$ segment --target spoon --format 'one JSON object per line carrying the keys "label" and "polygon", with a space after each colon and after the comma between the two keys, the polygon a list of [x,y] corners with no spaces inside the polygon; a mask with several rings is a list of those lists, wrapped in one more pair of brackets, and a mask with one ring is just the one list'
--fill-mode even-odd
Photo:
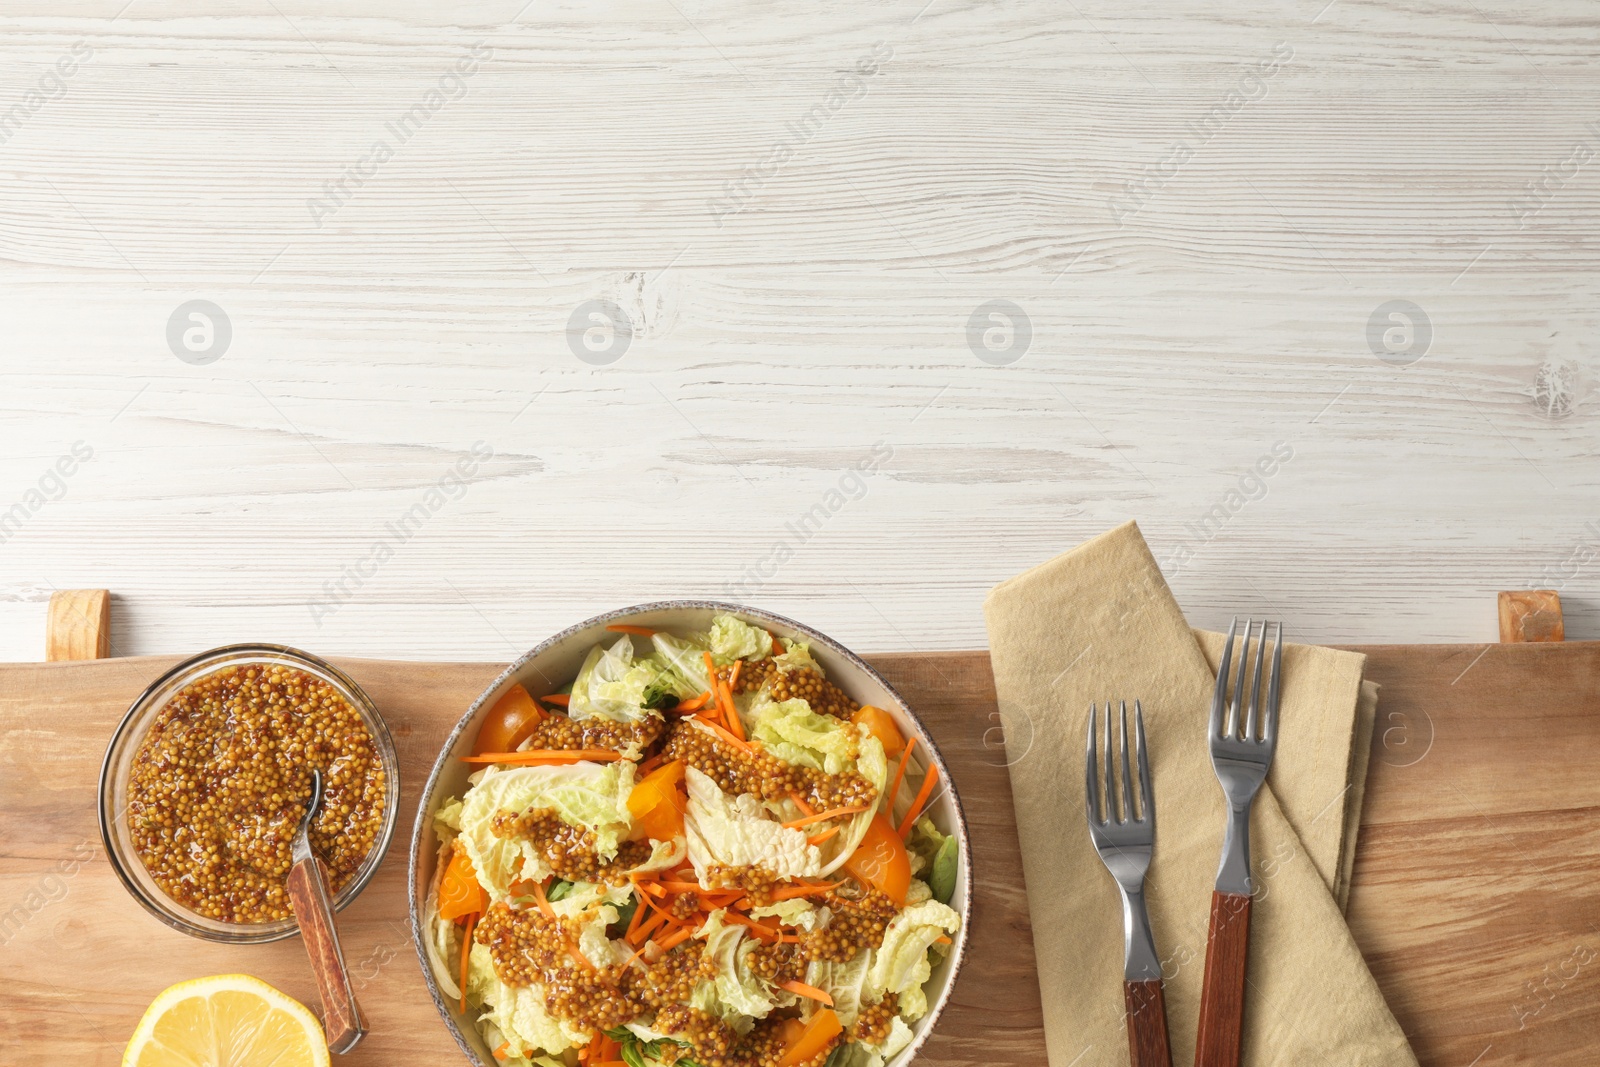
{"label": "spoon", "polygon": [[287,889],[315,975],[323,1008],[324,1028],[329,1050],[340,1055],[351,1051],[366,1033],[366,1025],[352,989],[339,941],[324,865],[311,849],[308,830],[323,800],[323,780],[320,770],[313,769],[312,797],[297,830],[292,849],[293,864],[287,879]]}

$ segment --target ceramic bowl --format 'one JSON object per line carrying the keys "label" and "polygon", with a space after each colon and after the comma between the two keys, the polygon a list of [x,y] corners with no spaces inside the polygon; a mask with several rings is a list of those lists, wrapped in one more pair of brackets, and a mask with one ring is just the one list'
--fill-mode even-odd
{"label": "ceramic bowl", "polygon": [[[435,876],[441,843],[434,830],[434,814],[446,798],[463,795],[474,768],[459,758],[469,754],[484,715],[512,685],[521,683],[536,695],[554,691],[575,677],[587,652],[597,643],[617,637],[605,629],[608,625],[628,624],[683,633],[708,629],[714,615],[729,613],[766,628],[776,636],[805,641],[826,675],[856,701],[888,710],[905,736],[917,738],[917,751],[925,761],[931,753],[943,782],[952,783],[950,770],[933,739],[903,699],[874,668],[837,641],[801,623],[753,607],[711,601],[681,600],[643,604],[602,614],[555,634],[515,661],[479,695],[449,734],[424,786],[412,837],[409,872],[409,904],[413,936],[425,980],[438,1010],[468,1060],[482,1067],[496,1067],[497,1062],[471,1022],[439,990],[429,961],[423,913]],[[886,1067],[903,1067],[913,1059],[935,1026],[947,1002],[967,948],[973,888],[968,830],[955,786],[941,790],[927,811],[937,825],[958,837],[961,858],[956,887],[950,903],[963,919],[949,955],[934,969],[925,987],[930,1008],[927,1015],[913,1024],[914,1041]]]}

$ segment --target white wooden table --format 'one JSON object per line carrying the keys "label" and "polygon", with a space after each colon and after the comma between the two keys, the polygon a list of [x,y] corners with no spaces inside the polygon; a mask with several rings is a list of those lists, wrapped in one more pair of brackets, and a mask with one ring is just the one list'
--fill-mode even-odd
{"label": "white wooden table", "polygon": [[277,0],[13,0],[0,15],[0,626],[0,659],[36,659],[52,588],[112,587],[119,654],[190,650],[238,639],[278,639],[330,654],[501,660],[561,626],[613,605],[681,595],[731,596],[795,615],[866,651],[983,645],[981,599],[990,585],[1130,516],[1138,518],[1195,623],[1216,626],[1233,611],[1281,614],[1301,640],[1493,640],[1496,588],[1560,587],[1572,638],[1600,631],[1600,516],[1595,343],[1600,242],[1600,74],[1595,3],[1456,0],[1426,6],[1339,0],[813,3],[787,6],[656,0],[590,4]]}

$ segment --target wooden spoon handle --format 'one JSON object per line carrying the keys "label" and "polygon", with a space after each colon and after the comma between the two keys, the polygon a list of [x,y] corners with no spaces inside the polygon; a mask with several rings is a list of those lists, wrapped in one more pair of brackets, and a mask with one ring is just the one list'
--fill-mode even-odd
{"label": "wooden spoon handle", "polygon": [[1158,979],[1147,981],[1129,981],[1124,983],[1131,1067],[1171,1067],[1166,1015],[1162,982]]}
{"label": "wooden spoon handle", "polygon": [[331,897],[321,861],[314,856],[293,865],[287,880],[287,888],[316,979],[323,1009],[323,1022],[329,1049],[340,1054],[350,1051],[366,1033],[366,1027],[352,988],[339,943]]}
{"label": "wooden spoon handle", "polygon": [[1197,1067],[1238,1067],[1241,1058],[1242,1026],[1252,897],[1247,894],[1232,894],[1215,891],[1212,898],[1195,1063]]}

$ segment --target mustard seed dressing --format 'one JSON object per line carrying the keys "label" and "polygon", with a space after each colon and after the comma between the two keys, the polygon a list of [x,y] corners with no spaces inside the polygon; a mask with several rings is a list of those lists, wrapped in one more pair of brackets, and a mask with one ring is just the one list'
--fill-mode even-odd
{"label": "mustard seed dressing", "polygon": [[652,851],[647,841],[627,841],[620,843],[616,855],[610,860],[600,860],[594,831],[567,823],[555,811],[548,809],[532,809],[520,814],[504,810],[496,811],[490,828],[495,835],[504,838],[521,838],[531,841],[557,876],[567,881],[601,883],[618,886],[627,884],[629,871],[647,861]]}
{"label": "mustard seed dressing", "polygon": [[156,884],[176,902],[205,917],[230,923],[261,923],[293,916],[285,886],[294,834],[309,797],[312,768],[323,771],[325,801],[310,830],[313,848],[327,865],[330,887],[336,892],[353,878],[381,833],[388,786],[379,750],[359,713],[332,684],[291,666],[259,665],[225,667],[183,686],[160,711],[133,758],[128,783],[128,822],[137,854]]}
{"label": "mustard seed dressing", "polygon": [[832,776],[808,767],[793,765],[758,749],[745,753],[714,734],[698,728],[686,720],[670,727],[662,754],[665,759],[682,761],[710,777],[723,792],[731,796],[749,792],[763,800],[774,801],[797,795],[817,810],[824,811],[872,803],[877,797],[876,788],[864,777],[852,770]]}

